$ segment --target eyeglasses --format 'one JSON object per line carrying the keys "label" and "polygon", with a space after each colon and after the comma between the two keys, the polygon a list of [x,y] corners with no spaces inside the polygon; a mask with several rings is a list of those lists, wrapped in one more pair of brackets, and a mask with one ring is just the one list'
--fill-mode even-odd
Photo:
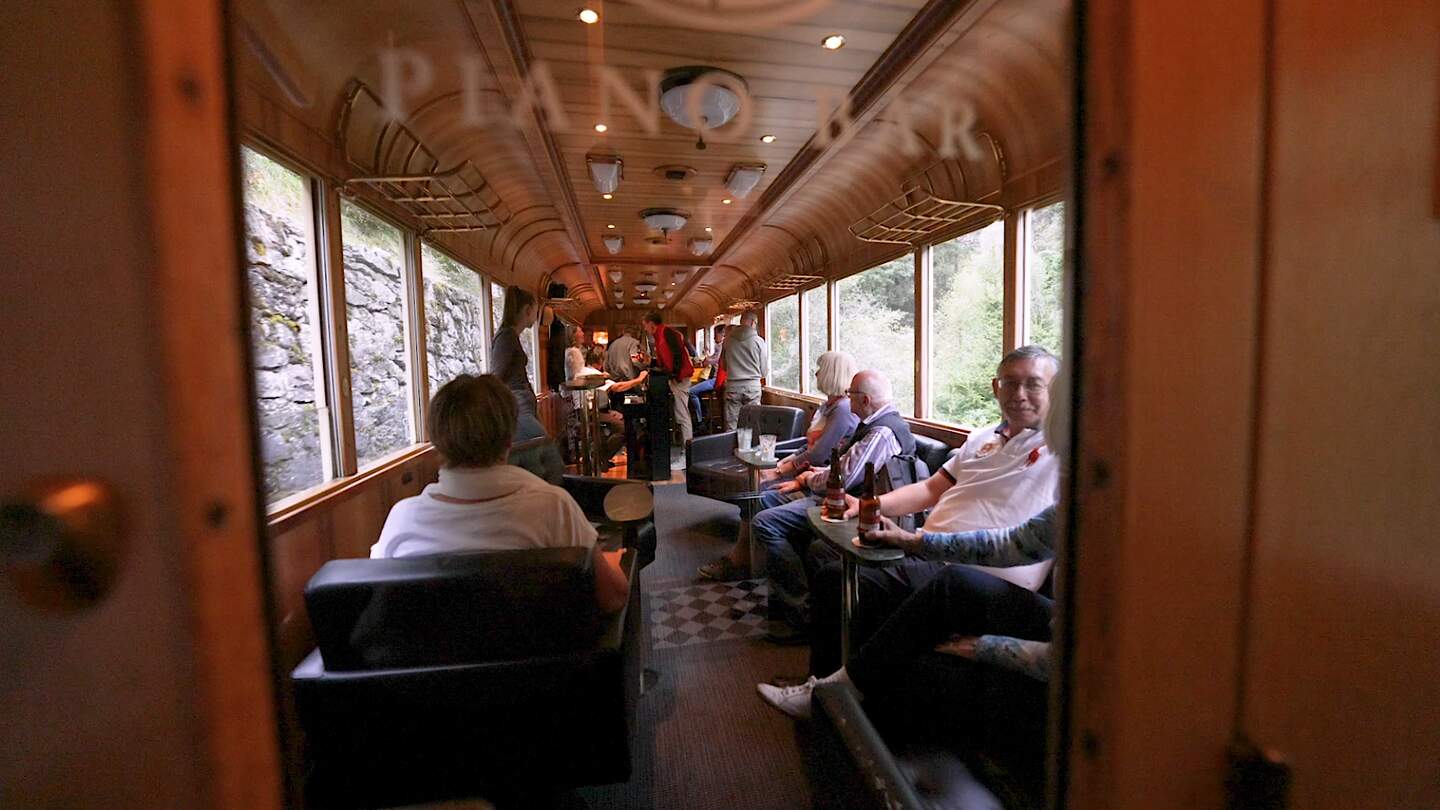
{"label": "eyeglasses", "polygon": [[847,389],[843,392],[850,397],[858,397],[863,396],[868,397],[868,394],[857,390]]}
{"label": "eyeglasses", "polygon": [[1027,394],[1037,394],[1048,389],[1049,383],[1039,378],[1030,378],[1023,380],[1011,378],[997,378],[997,383],[1000,391],[1012,392],[1022,387]]}

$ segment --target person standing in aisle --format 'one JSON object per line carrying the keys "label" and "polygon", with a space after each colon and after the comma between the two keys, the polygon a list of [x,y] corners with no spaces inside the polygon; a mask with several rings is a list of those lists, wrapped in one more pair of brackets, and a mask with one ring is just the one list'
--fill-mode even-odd
{"label": "person standing in aisle", "polygon": [[724,415],[725,429],[730,432],[736,429],[740,410],[744,405],[759,404],[764,376],[769,365],[769,351],[767,342],[757,332],[758,315],[753,309],[742,314],[740,325],[727,332],[720,363],[725,374],[724,391]]}
{"label": "person standing in aisle", "polygon": [[688,399],[693,365],[684,339],[678,331],[663,324],[663,317],[658,310],[649,312],[645,317],[644,325],[651,338],[654,347],[653,362],[654,366],[670,377],[669,384],[673,399],[673,416],[681,434],[683,444],[689,442],[693,436],[693,426],[690,416]]}

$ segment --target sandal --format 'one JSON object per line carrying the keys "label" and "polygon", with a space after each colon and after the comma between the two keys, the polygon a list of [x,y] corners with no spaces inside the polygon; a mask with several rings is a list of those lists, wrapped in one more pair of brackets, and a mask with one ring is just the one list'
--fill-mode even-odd
{"label": "sandal", "polygon": [[699,567],[698,576],[705,579],[723,582],[744,580],[750,576],[747,567],[732,562],[728,557],[723,556]]}

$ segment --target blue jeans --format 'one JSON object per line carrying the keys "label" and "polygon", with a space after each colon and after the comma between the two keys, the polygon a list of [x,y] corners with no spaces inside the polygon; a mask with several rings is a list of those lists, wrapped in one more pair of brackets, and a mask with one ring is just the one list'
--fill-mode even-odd
{"label": "blue jeans", "polygon": [[711,378],[692,385],[690,389],[690,409],[693,418],[699,420],[703,419],[703,414],[701,409],[700,394],[706,393],[714,390],[715,386],[715,380],[713,376]]}
{"label": "blue jeans", "polygon": [[809,569],[811,565],[807,551],[815,538],[806,512],[820,501],[815,495],[792,500],[794,495],[769,491],[761,499],[762,510],[754,518],[751,525],[752,536],[763,551],[763,558],[759,567],[769,579],[769,618],[774,621],[782,621],[803,627],[808,623]]}

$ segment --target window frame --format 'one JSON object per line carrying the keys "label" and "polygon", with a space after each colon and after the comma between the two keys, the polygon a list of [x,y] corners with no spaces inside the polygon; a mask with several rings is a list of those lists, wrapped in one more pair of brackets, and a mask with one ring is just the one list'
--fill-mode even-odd
{"label": "window frame", "polygon": [[[310,347],[322,475],[318,483],[276,500],[264,502],[266,515],[279,513],[309,499],[324,488],[345,477],[343,462],[338,451],[341,445],[334,404],[341,393],[332,380],[334,363],[329,339],[329,322],[333,314],[326,273],[328,263],[327,228],[324,220],[326,184],[318,174],[299,161],[261,141],[242,137],[237,144],[299,176],[303,180],[309,216],[306,223],[311,247],[309,279],[313,292],[308,298],[306,309],[314,329],[314,336]],[[246,294],[249,298],[249,284],[246,278]],[[243,159],[238,162],[243,170]]]}
{"label": "window frame", "polygon": [[[803,324],[798,323],[801,313],[801,307],[799,291],[791,291],[790,293],[769,300],[764,303],[765,338],[773,351],[767,352],[769,364],[766,369],[765,379],[770,388],[792,394],[798,394],[802,393],[805,374],[803,339]],[[800,350],[801,364],[798,371],[799,384],[793,389],[774,384],[774,354],[773,350],[774,334],[771,309],[773,305],[784,301],[790,298],[796,298],[797,326],[795,334],[795,338],[802,341]]]}

